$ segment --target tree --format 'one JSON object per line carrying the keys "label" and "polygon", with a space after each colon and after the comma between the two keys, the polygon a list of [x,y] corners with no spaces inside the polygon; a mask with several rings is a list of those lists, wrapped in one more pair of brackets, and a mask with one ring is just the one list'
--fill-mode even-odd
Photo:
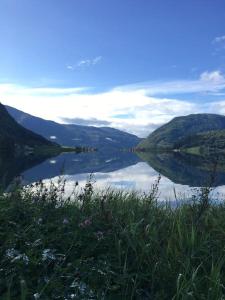
{"label": "tree", "polygon": [[11,139],[7,137],[0,136],[0,155],[3,157],[10,157],[14,155],[15,147],[14,141]]}

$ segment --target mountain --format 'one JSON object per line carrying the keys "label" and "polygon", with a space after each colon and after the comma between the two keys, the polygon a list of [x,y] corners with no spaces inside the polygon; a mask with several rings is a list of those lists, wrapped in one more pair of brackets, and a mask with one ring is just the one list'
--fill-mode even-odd
{"label": "mountain", "polygon": [[[209,134],[209,132],[214,131],[214,137],[216,137],[215,132],[216,131],[225,129],[225,116],[214,114],[190,114],[192,115],[177,117],[166,124],[157,129],[138,145],[138,149],[163,149],[161,150],[181,148],[185,143],[188,148],[192,139],[197,141],[199,136],[196,137],[197,134],[204,133]],[[205,143],[207,143],[207,138],[202,135],[201,138],[204,139],[206,138]],[[191,147],[195,147],[192,142]],[[210,140],[213,141],[213,139]]]}
{"label": "mountain", "polygon": [[116,149],[131,148],[136,146],[141,140],[141,139],[134,135],[113,128],[107,127],[103,127],[85,126],[70,124],[59,124],[55,122],[38,118],[11,107],[7,106],[7,110],[16,121],[20,124],[26,128],[31,130],[43,136],[47,139],[51,141],[55,141],[59,144],[65,146],[72,146],[91,147],[100,149]]}
{"label": "mountain", "polygon": [[183,150],[185,150],[190,153],[197,154],[211,155],[213,153],[221,154],[225,152],[225,130],[212,130],[214,131],[210,131],[198,133],[194,135],[189,136],[182,139],[177,143],[175,144],[175,148]]}
{"label": "mountain", "polygon": [[30,152],[34,150],[39,150],[43,147],[48,148],[59,148],[58,145],[47,140],[43,137],[19,125],[7,111],[5,107],[0,103],[0,153],[3,154],[9,155],[13,154],[18,153]]}

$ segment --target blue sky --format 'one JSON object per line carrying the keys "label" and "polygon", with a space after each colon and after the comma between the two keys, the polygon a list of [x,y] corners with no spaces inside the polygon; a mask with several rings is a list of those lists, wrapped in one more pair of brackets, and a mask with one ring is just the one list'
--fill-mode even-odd
{"label": "blue sky", "polygon": [[0,55],[0,97],[2,102],[39,116],[58,121],[84,119],[92,124],[95,119],[97,124],[108,124],[144,136],[152,130],[177,115],[199,112],[225,113],[225,0],[71,0],[67,1],[59,0],[0,0],[0,34],[1,38]]}

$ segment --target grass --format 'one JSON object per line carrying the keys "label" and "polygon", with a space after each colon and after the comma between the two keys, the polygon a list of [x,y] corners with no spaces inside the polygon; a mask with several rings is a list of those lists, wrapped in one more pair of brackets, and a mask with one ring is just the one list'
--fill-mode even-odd
{"label": "grass", "polygon": [[91,182],[87,182],[86,186],[81,192],[76,192],[77,182],[75,186],[75,192],[65,198],[65,183],[62,178],[58,184],[52,184],[47,188],[41,181],[27,189],[18,188],[9,194],[1,193],[0,200],[0,300],[49,299],[168,299],[225,299],[225,204],[212,204],[209,198],[211,188],[204,188],[187,203],[173,208],[167,204],[158,203],[157,199],[158,183],[153,185],[150,193],[142,195],[109,190],[95,193]]}

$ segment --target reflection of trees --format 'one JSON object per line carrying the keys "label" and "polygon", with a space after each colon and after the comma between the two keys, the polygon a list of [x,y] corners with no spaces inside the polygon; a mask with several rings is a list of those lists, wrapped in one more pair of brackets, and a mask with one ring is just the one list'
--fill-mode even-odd
{"label": "reflection of trees", "polygon": [[215,165],[217,166],[215,178],[214,186],[223,185],[225,184],[225,158],[222,156],[203,156],[193,155],[181,153],[165,152],[158,153],[148,152],[137,154],[144,160],[153,168],[158,172],[168,178],[175,183],[192,186],[201,186],[206,185],[212,176],[212,173],[215,172]]}
{"label": "reflection of trees", "polygon": [[2,152],[4,153],[0,155],[0,187],[4,189],[11,183],[14,178],[18,176],[23,172],[28,169],[40,163],[46,159],[47,158],[41,157],[36,157],[30,156],[24,157],[26,156],[17,157],[11,156],[7,156],[5,152]]}

